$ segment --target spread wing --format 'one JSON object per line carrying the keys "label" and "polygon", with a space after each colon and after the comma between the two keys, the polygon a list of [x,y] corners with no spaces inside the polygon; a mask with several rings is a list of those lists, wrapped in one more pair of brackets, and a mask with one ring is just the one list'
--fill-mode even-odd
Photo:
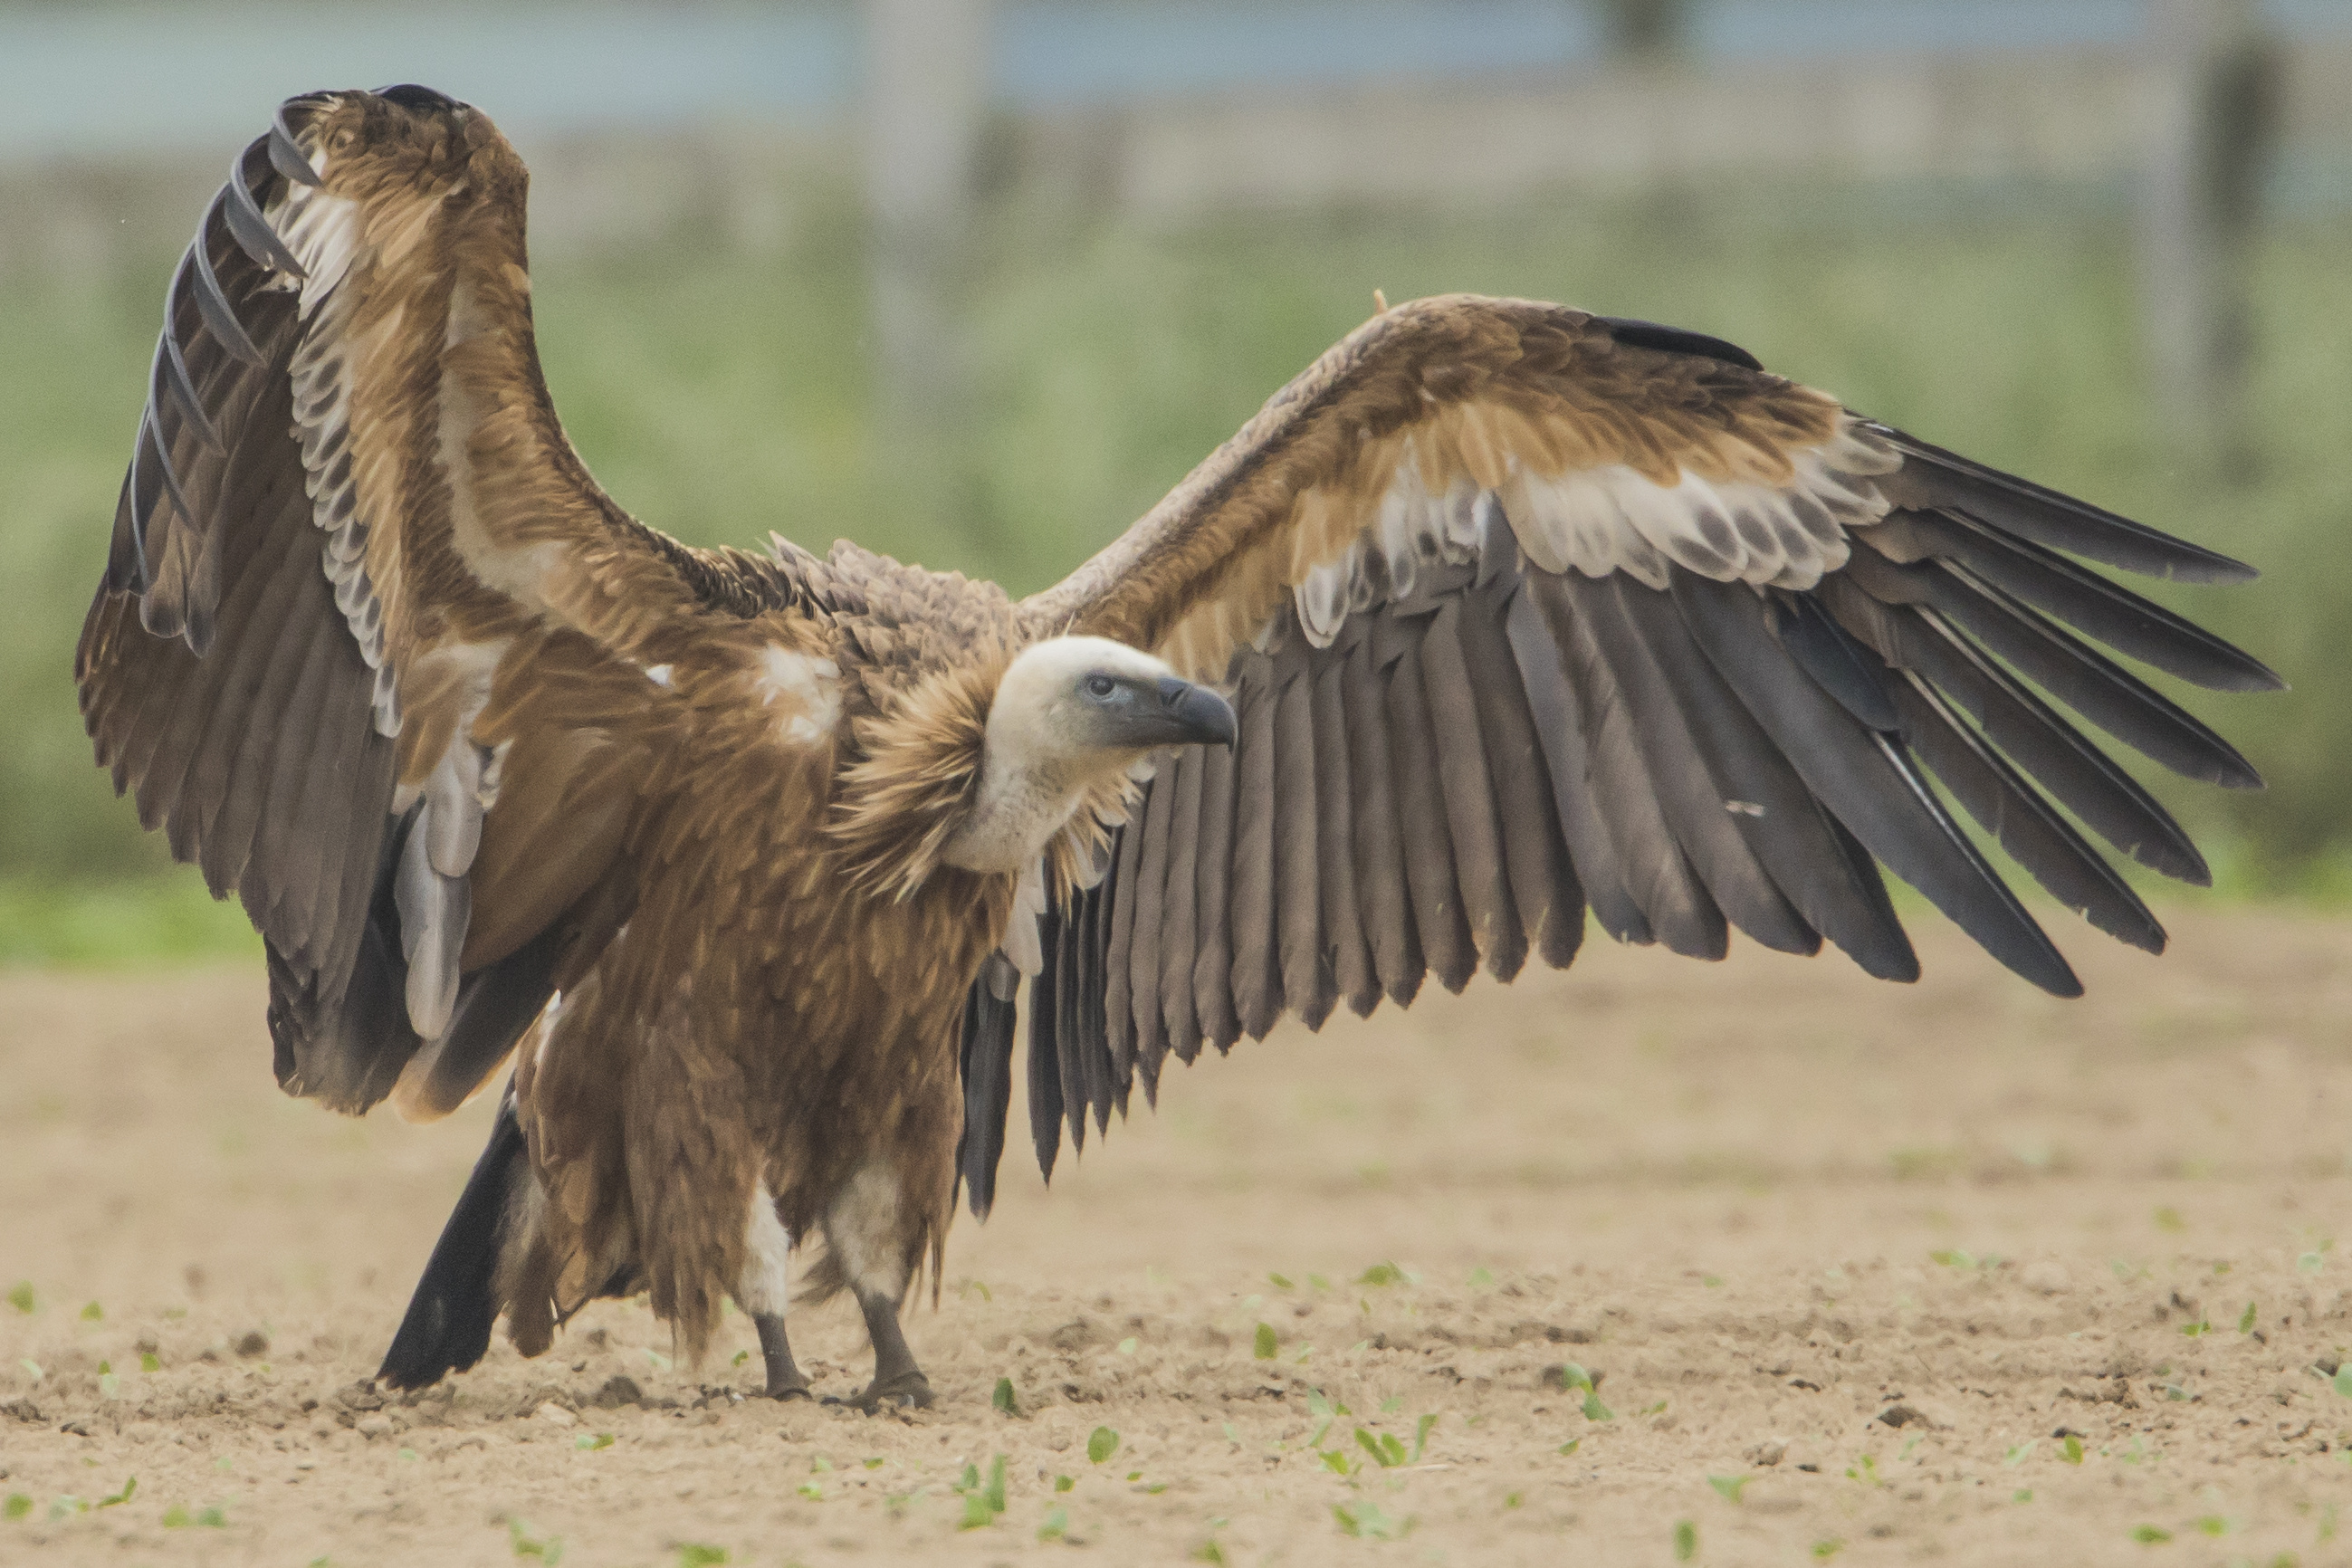
{"label": "spread wing", "polygon": [[199,864],[216,897],[237,891],[268,946],[277,1072],[285,1088],[356,1112],[398,1089],[405,1112],[447,1111],[491,1073],[552,992],[593,961],[633,900],[616,847],[659,736],[655,694],[698,618],[751,616],[776,599],[775,568],[727,553],[694,552],[635,523],[604,497],[577,460],[550,407],[533,345],[523,237],[524,168],[487,118],[427,89],[298,97],[237,159],[173,278],[106,569],[76,655],[83,712],[101,761],[180,858]]}
{"label": "spread wing", "polygon": [[[2161,926],[2075,824],[2164,874],[2203,883],[2207,868],[2180,826],[2050,700],[2172,769],[2227,787],[2260,783],[2238,752],[2096,645],[2213,689],[2276,687],[2263,665],[2081,563],[2205,583],[2252,576],[2240,563],[1948,453],[1776,376],[1718,340],[1529,302],[1453,296],[1384,311],[1308,369],[1126,535],[1023,610],[1033,629],[1087,631],[1139,645],[1237,693],[1241,736],[1231,752],[1189,748],[1160,767],[1097,885],[1047,912],[1031,1013],[1030,1101],[1038,1155],[1049,1174],[1065,1118],[1075,1142],[1174,1054],[1262,1036],[1286,1009],[1317,1027],[1338,1004],[1410,1003],[1428,975],[1458,991],[1479,966],[1507,981],[1529,957],[1568,964],[1591,912],[1614,938],[1719,958],[1733,925],[1769,948],[1811,954],[1827,939],[1874,976],[1911,980],[1918,965],[1879,879],[1881,865],[1913,885],[2001,962],[2053,994],[2080,991],[2068,964],[1958,824],[1953,801],[2060,900],[2121,941],[2159,951]],[[965,1176],[984,1208],[1001,1142],[1016,977],[995,963],[967,1006]]]}

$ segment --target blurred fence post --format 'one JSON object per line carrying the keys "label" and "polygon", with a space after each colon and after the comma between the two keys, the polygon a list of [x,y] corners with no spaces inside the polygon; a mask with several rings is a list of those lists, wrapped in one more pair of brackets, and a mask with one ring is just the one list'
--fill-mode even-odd
{"label": "blurred fence post", "polygon": [[2224,477],[2242,477],[2252,464],[2246,383],[2251,349],[2249,256],[2276,123],[2280,60],[2263,26],[2257,0],[2150,0],[2152,112],[2142,224],[2142,285],[2152,365],[2167,433],[2198,464]]}
{"label": "blurred fence post", "polygon": [[953,524],[970,415],[970,346],[961,307],[971,258],[975,163],[989,95],[991,0],[864,0],[866,58],[864,125],[866,203],[870,225],[869,306],[875,336],[877,431],[889,480],[934,524]]}
{"label": "blurred fence post", "polygon": [[1685,42],[1687,0],[1596,0],[1611,49],[1619,57],[1641,60],[1654,60],[1672,55]]}

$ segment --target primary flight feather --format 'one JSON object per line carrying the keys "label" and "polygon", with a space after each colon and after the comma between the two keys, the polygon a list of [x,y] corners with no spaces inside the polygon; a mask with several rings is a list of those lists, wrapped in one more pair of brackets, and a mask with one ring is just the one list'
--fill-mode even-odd
{"label": "primary flight feather", "polygon": [[730,1296],[758,1324],[771,1394],[805,1394],[783,1331],[789,1254],[822,1235],[815,1288],[856,1292],[877,1353],[866,1404],[931,1397],[896,1320],[911,1281],[938,1261],[960,1182],[981,1215],[993,1199],[1024,983],[1031,1129],[1041,1165],[1199,1047],[1380,1003],[1573,958],[1590,912],[1612,937],[1720,957],[1731,926],[1788,952],[1834,943],[1874,975],[1914,979],[1918,965],[1879,878],[1889,868],[2028,981],[2072,995],[2075,976],[1953,815],[1954,801],[2054,896],[2118,939],[2158,952],[2162,928],[2075,824],[2168,876],[2206,880],[2199,851],[2158,802],[2053,704],[2182,774],[2232,787],[2260,783],[2238,752],[2098,646],[2212,689],[2276,687],[2262,664],[2081,563],[2212,584],[2252,575],[2236,562],[1946,452],[1777,376],[1720,340],[1529,301],[1449,296],[1384,310],[1304,373],[1141,521],[1059,584],[1027,600],[857,549],[694,550],[637,522],[595,487],[554,417],[532,342],[522,164],[483,113],[423,88],[297,97],[237,159],[178,270],[76,677],[100,761],[220,897],[237,892],[266,942],[278,1081],[342,1110],[446,1115],[515,1060],[491,1142],[430,1261],[381,1375],[414,1386],[478,1361],[501,1312],[525,1354],[589,1299],[641,1290],[698,1354]]}

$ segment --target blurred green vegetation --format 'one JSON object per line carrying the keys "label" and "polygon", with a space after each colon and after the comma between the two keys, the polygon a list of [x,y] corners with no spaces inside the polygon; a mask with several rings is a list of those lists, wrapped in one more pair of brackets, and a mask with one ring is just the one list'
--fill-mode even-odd
{"label": "blurred green vegetation", "polygon": [[[2152,592],[2273,663],[2296,688],[2284,696],[2183,699],[2240,743],[2273,782],[2267,794],[2237,795],[2151,781],[2212,847],[2224,889],[2340,901],[2352,892],[2352,803],[2336,770],[2352,752],[2352,713],[2327,676],[2352,627],[2352,296],[2343,282],[2352,217],[2335,213],[2273,223],[2258,245],[2255,476],[2227,486],[2184,467],[2157,428],[2140,351],[2128,211],[2113,201],[1731,191],[1639,199],[1534,202],[1506,212],[1329,212],[1159,233],[1082,221],[1065,212],[999,212],[977,250],[969,298],[974,416],[964,431],[887,436],[873,426],[859,231],[845,191],[811,200],[794,245],[765,258],[680,246],[541,266],[535,280],[541,351],[558,409],[602,483],[645,520],[696,542],[761,542],[771,528],[821,552],[836,535],[930,565],[998,577],[1017,594],[1045,585],[1117,533],[1309,360],[1367,315],[1376,286],[1392,300],[1458,289],[1549,298],[1727,336],[1773,366],[1939,443],[2254,562],[2269,574],[2252,588]],[[146,374],[169,257],[104,278],[11,286],[0,312],[0,550],[10,583],[0,653],[0,960],[218,950],[243,942],[235,908],[205,911],[193,872],[148,890],[167,862],[90,764],[69,681],[72,645],[96,577]]]}

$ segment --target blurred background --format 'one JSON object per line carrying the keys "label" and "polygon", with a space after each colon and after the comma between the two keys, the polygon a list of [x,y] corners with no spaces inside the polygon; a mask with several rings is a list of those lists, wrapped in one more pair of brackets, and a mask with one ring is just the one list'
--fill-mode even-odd
{"label": "blurred background", "polygon": [[294,91],[420,80],[485,108],[528,159],[540,343],[557,406],[590,465],[624,506],[688,541],[756,542],[772,528],[821,552],[835,536],[1027,591],[1048,584],[1148,507],[1277,387],[1387,298],[1462,289],[1537,296],[1722,335],[1874,416],[2260,564],[2259,587],[2160,595],[2279,666],[2292,694],[2189,703],[2235,738],[2273,782],[2257,796],[2157,786],[2213,847],[2221,895],[2352,903],[2352,714],[2328,668],[2352,630],[2352,0],[880,0],[788,5],[321,0],[297,5],[27,4],[0,4],[0,962],[104,962],[247,949],[244,919],[168,863],[89,761],[69,672],[141,403],[168,269],[235,153]]}

